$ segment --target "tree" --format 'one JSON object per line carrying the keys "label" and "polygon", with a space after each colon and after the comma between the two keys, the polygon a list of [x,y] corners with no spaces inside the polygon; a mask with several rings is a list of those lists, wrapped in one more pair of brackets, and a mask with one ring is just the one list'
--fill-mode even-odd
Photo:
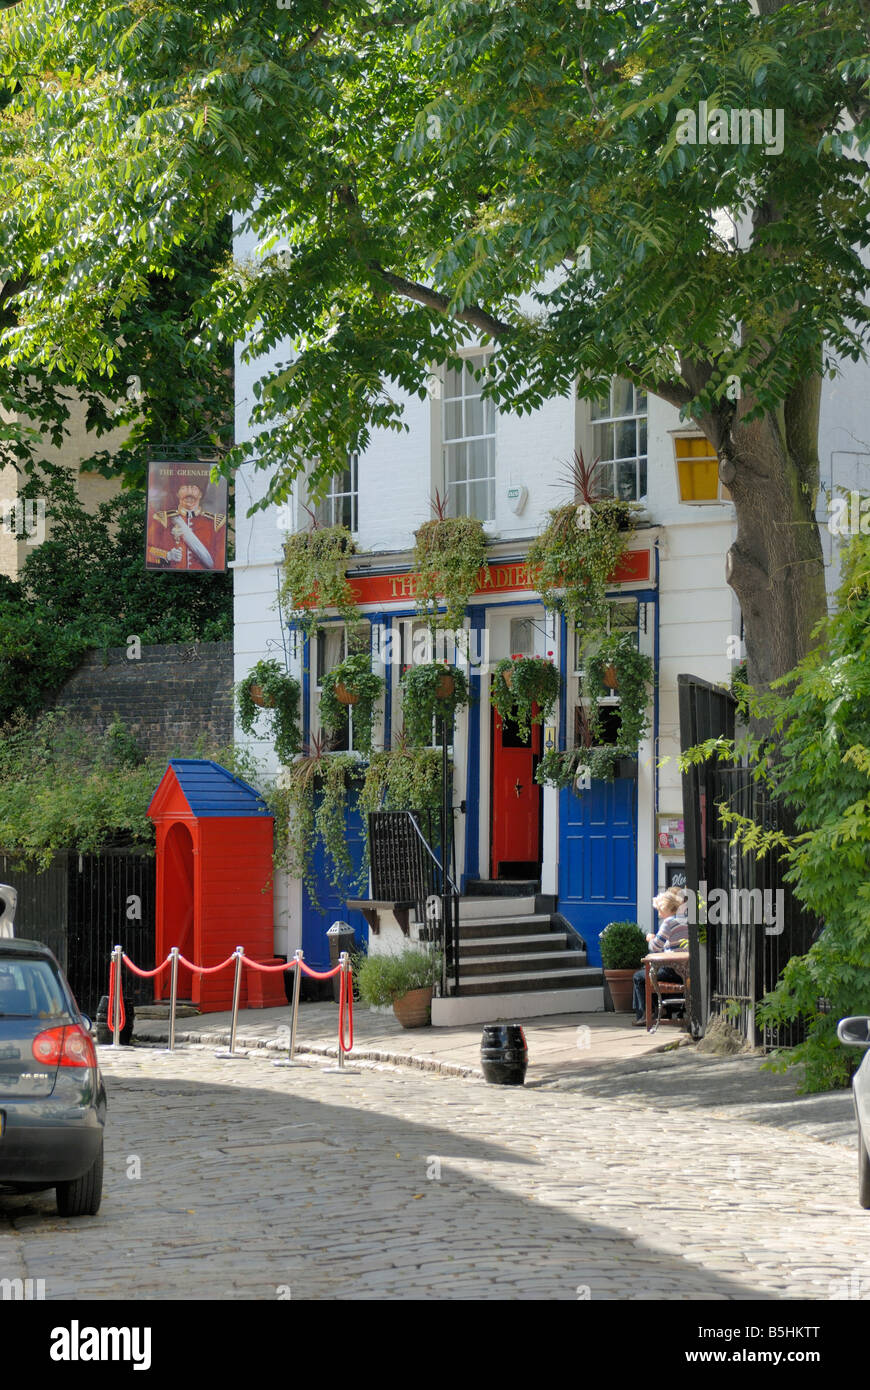
{"label": "tree", "polygon": [[394,385],[423,396],[431,362],[456,362],[460,347],[476,338],[493,347],[484,389],[504,408],[526,412],[573,386],[592,398],[616,372],[677,405],[715,444],[739,521],[726,572],[743,611],[750,678],[762,687],[798,663],[826,606],[816,509],[820,380],[843,358],[860,360],[866,350],[870,193],[864,156],[870,139],[866,30],[870,0],[653,0],[613,0],[585,7],[563,0],[300,0],[287,10],[248,0],[104,6],[84,0],[73,11],[26,0],[0,19],[9,101],[0,124],[4,167],[0,188],[0,233],[10,282],[30,277],[13,299],[17,327],[5,335],[6,360],[112,375],[119,316],[137,305],[149,277],[166,273],[178,246],[197,249],[230,211],[258,245],[249,262],[225,264],[201,302],[204,347],[242,339],[252,360],[286,338],[293,353],[257,385],[256,442],[229,455],[228,468],[250,455],[271,474],[267,501],[285,499],[295,474],[315,458],[322,478],[381,428],[403,428]]}

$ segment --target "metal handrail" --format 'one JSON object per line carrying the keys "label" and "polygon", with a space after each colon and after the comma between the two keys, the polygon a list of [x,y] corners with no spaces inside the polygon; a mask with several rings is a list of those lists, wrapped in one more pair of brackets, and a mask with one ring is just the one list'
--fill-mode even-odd
{"label": "metal handrail", "polygon": [[[417,822],[413,812],[407,810],[405,813],[408,817],[416,832],[424,848],[438,869],[442,870],[442,864],[437,857],[422,832]],[[447,870],[446,877],[455,895],[459,895],[459,890],[452,875]],[[442,845],[442,855],[445,849]]]}

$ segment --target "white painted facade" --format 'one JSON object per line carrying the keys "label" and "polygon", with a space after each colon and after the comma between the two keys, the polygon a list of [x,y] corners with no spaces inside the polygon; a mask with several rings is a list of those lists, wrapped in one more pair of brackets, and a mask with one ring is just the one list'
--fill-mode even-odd
{"label": "white painted facade", "polygon": [[[656,814],[681,815],[677,675],[686,672],[714,682],[728,682],[737,657],[730,655],[741,630],[737,603],[725,580],[725,555],[736,530],[732,503],[684,504],[679,501],[671,431],[681,429],[677,410],[652,396],[648,402],[648,487],[645,502],[647,518],[633,545],[652,547],[651,581],[633,587],[657,590],[658,603],[645,602],[647,624],[639,639],[641,649],[654,656],[658,639],[658,698],[652,735],[640,748],[637,810],[637,920],[648,930],[652,923],[651,896],[664,881],[666,859],[657,853]],[[400,571],[409,564],[415,529],[431,515],[430,498],[445,485],[440,473],[441,401],[405,400],[406,433],[380,432],[360,460],[356,570]],[[532,416],[497,415],[495,431],[495,514],[489,530],[493,558],[516,562],[546,519],[548,509],[569,498],[561,477],[574,449],[581,446],[587,459],[594,458],[589,404],[564,397],[550,400]],[[239,680],[259,657],[283,655],[288,639],[282,632],[276,601],[283,534],[275,507],[246,517],[247,507],[265,494],[266,477],[246,466],[236,479],[235,678]],[[846,363],[842,378],[825,385],[821,445],[823,487],[870,485],[870,434],[866,406],[870,376],[866,370]],[[470,721],[478,718],[481,812],[478,822],[480,876],[485,877],[489,850],[488,800],[490,775],[488,678],[484,675],[479,706],[458,717],[454,750],[457,767],[462,767],[472,731]],[[537,619],[537,654],[558,653],[559,624],[545,616],[534,595],[511,591],[508,606],[488,609],[489,660],[510,654],[509,619],[527,614]],[[237,439],[248,438],[254,381],[273,364],[287,361],[290,350],[276,348],[269,358],[236,363]],[[301,892],[298,883],[279,885],[275,946],[278,952],[292,952],[301,942]],[[542,892],[558,892],[558,792],[547,787],[544,793]],[[400,599],[377,606],[386,616],[411,613],[412,602]],[[836,583],[836,543],[824,532],[831,587]],[[512,508],[508,488],[527,488],[527,502],[518,516]],[[269,742],[253,739],[256,753],[278,772]],[[305,524],[302,487],[293,499],[294,528]],[[464,862],[467,819],[458,818],[458,862]],[[290,671],[301,678],[300,650],[290,655]],[[576,697],[576,678],[568,676],[568,709]],[[388,947],[399,928],[382,932],[380,944]],[[251,245],[239,239],[237,255],[251,254]],[[312,692],[310,718],[316,728],[316,700]],[[819,514],[823,521],[827,514],[823,495]],[[456,801],[465,794],[457,784]]]}

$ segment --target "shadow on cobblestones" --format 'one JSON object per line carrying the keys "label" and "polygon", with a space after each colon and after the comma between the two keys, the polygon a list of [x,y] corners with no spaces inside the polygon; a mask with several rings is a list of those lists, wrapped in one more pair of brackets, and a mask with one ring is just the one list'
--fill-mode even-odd
{"label": "shadow on cobblestones", "polygon": [[[12,1278],[16,1262],[31,1276],[45,1278],[48,1298],[128,1298],[549,1299],[753,1299],[783,1296],[763,1291],[767,1280],[742,1267],[742,1282],[677,1252],[650,1244],[637,1214],[650,1173],[663,1170],[671,1142],[666,1126],[652,1126],[641,1151],[629,1133],[584,1137],[573,1107],[557,1096],[519,1091],[494,1097],[491,1089],[448,1078],[396,1077],[373,1071],[339,1079],[308,1068],[280,1075],[260,1061],[232,1063],[233,1084],[214,1081],[215,1060],[146,1062],[139,1055],[110,1066],[104,1206],[97,1219],[65,1224],[54,1215],[50,1195],[0,1199],[0,1268]],[[695,1197],[685,1186],[676,1199],[684,1224]],[[196,1073],[196,1081],[177,1075],[179,1064]],[[106,1250],[118,1256],[110,1269]]]}

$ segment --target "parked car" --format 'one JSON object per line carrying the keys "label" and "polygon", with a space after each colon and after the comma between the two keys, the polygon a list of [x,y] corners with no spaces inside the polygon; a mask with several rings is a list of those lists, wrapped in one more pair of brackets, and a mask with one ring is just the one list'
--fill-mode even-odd
{"label": "parked car", "polygon": [[838,1025],[838,1038],[842,1043],[866,1049],[864,1058],[853,1078],[852,1091],[858,1126],[858,1201],[863,1208],[870,1209],[870,1016],[852,1016],[841,1020]]}
{"label": "parked car", "polygon": [[33,940],[0,939],[0,1187],[23,1193],[55,1188],[59,1214],[67,1217],[96,1214],[101,1203],[106,1092],[91,1034],[91,1022],[81,1013],[58,962],[48,947]]}

